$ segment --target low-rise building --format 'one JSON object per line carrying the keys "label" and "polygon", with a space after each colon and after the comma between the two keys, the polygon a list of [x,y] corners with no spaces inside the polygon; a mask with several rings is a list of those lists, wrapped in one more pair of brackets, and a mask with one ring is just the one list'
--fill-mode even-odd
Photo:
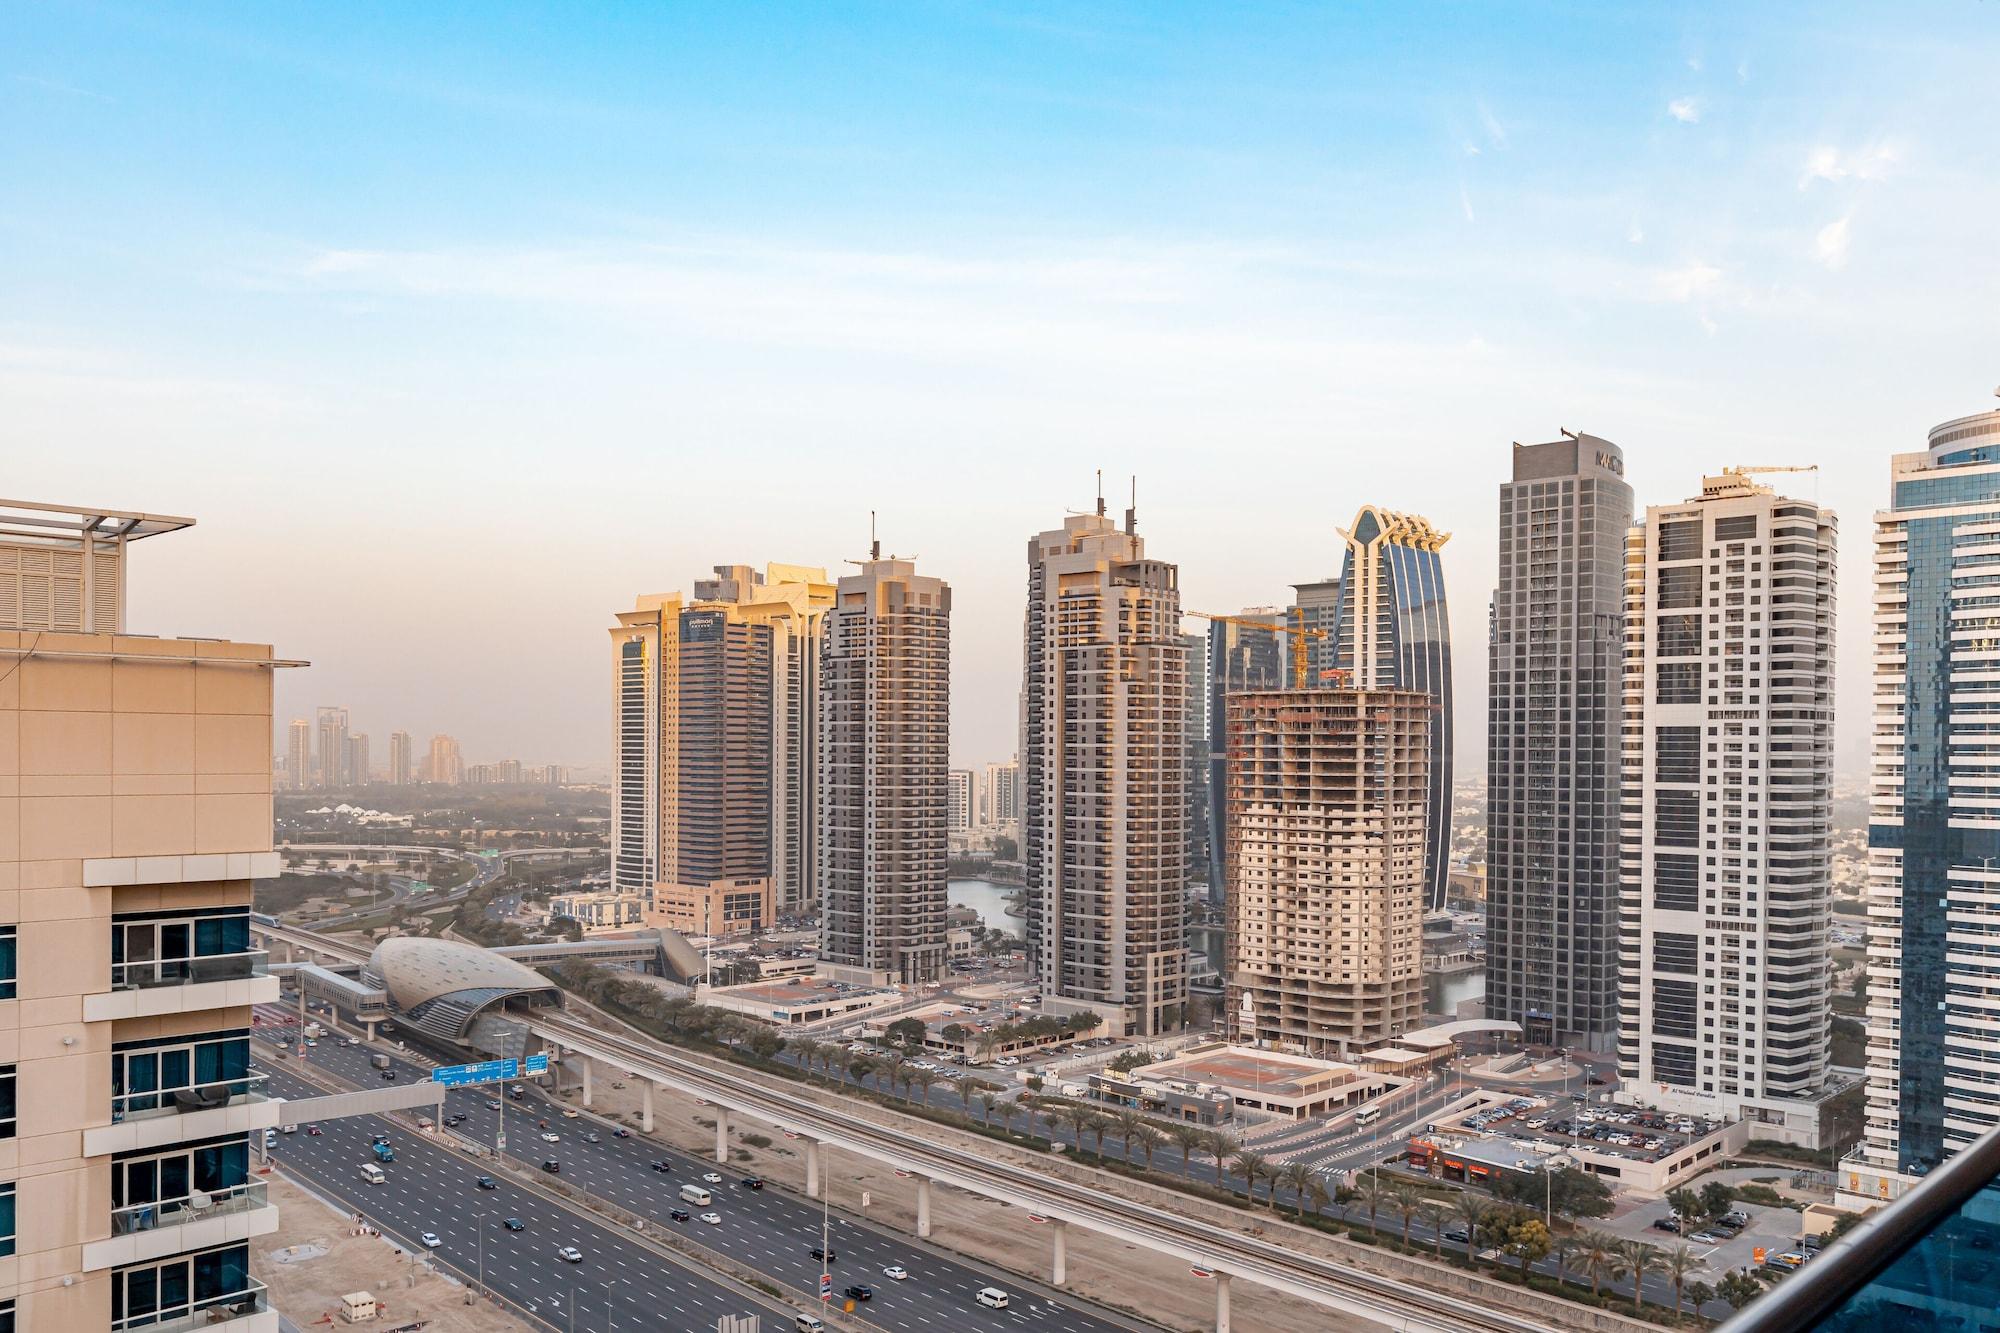
{"label": "low-rise building", "polygon": [[1251,1048],[1217,1043],[1194,1047],[1174,1057],[1125,1072],[1106,1070],[1091,1074],[1088,1089],[1091,1097],[1174,1119],[1213,1123],[1236,1117],[1243,1110],[1300,1121],[1360,1104],[1395,1081],[1348,1064]]}
{"label": "low-rise building", "polygon": [[622,929],[643,924],[645,903],[642,895],[610,892],[590,892],[552,896],[550,903],[550,919],[566,918],[578,921],[586,933]]}
{"label": "low-rise building", "polygon": [[745,984],[707,989],[697,996],[703,1004],[781,1027],[801,1026],[844,1015],[861,1013],[896,1002],[900,997],[896,991],[796,975],[779,980],[761,980]]}

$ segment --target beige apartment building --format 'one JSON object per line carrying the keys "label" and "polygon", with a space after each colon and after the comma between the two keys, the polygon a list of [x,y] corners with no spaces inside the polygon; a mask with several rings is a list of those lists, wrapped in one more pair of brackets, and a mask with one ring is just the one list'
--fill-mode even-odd
{"label": "beige apartment building", "polygon": [[0,500],[0,1234],[0,1310],[32,1331],[224,1326],[232,1333],[275,1332],[278,1320],[248,1269],[251,1242],[276,1228],[276,1213],[250,1163],[252,1137],[276,1123],[279,1110],[248,1065],[251,1005],[276,999],[278,985],[248,941],[253,880],[278,873],[271,818],[272,678],[278,663],[265,645],[142,636],[125,632],[125,562],[132,542],[189,527],[188,519]]}
{"label": "beige apartment building", "polygon": [[1425,903],[1429,744],[1435,709],[1429,693],[1407,689],[1331,689],[1239,692],[1227,697],[1226,884],[1228,1019],[1232,1041],[1272,1046],[1316,1057],[1343,1057],[1369,1049],[1420,1025],[1424,1001],[1420,927]]}
{"label": "beige apartment building", "polygon": [[1186,909],[1188,801],[1188,652],[1181,631],[1177,566],[1147,556],[1130,510],[1123,530],[1106,517],[1101,497],[1095,515],[1077,515],[1030,540],[1022,702],[1021,845],[1026,881],[1028,956],[1047,1006],[1058,1011],[1090,1011],[1103,1017],[1107,1034],[1155,1036],[1181,1027],[1187,995]]}
{"label": "beige apartment building", "polygon": [[912,561],[879,556],[879,545],[857,573],[841,578],[827,623],[821,687],[820,880],[823,896],[820,954],[823,972],[842,981],[917,983],[936,979],[945,968],[948,861],[948,777],[951,588],[941,579],[917,575]]}

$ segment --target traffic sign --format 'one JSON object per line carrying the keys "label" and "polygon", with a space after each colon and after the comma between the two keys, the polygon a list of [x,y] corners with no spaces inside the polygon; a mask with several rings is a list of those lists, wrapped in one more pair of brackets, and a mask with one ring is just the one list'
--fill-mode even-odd
{"label": "traffic sign", "polygon": [[518,1077],[520,1063],[511,1059],[435,1068],[432,1080],[448,1087],[455,1087],[507,1080]]}
{"label": "traffic sign", "polygon": [[820,1278],[820,1297],[823,1302],[830,1302],[832,1298],[832,1279],[830,1273],[824,1271]]}
{"label": "traffic sign", "polygon": [[522,1068],[524,1073],[531,1076],[548,1073],[550,1066],[550,1059],[546,1053],[528,1056]]}

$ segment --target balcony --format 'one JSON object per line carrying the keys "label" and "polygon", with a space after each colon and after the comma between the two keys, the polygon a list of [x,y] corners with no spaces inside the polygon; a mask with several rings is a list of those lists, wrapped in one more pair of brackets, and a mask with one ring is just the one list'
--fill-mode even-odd
{"label": "balcony", "polygon": [[267,972],[268,952],[257,950],[236,953],[113,963],[110,992],[84,997],[84,1020],[98,1022],[275,1002],[279,992],[278,980]]}
{"label": "balcony", "polygon": [[281,1103],[271,1100],[264,1091],[267,1075],[254,1071],[235,1078],[178,1088],[128,1093],[111,1097],[112,1124],[87,1128],[84,1132],[84,1155],[95,1156],[166,1146],[197,1139],[251,1132],[277,1126],[282,1110]]}
{"label": "balcony", "polygon": [[232,1333],[261,1333],[278,1328],[277,1313],[270,1304],[265,1284],[245,1277],[245,1286],[238,1291],[196,1300],[156,1312],[132,1314],[112,1322],[113,1333],[143,1329],[153,1333],[183,1333],[188,1330],[209,1329],[228,1324]]}
{"label": "balcony", "polygon": [[110,1238],[85,1244],[82,1268],[87,1272],[127,1266],[250,1239],[276,1230],[279,1211],[269,1203],[267,1181],[253,1179],[226,1189],[197,1191],[187,1197],[132,1205],[112,1211]]}

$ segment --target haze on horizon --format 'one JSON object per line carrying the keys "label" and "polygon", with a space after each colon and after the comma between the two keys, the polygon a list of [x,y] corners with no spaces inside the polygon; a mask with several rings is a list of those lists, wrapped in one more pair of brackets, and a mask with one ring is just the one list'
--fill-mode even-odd
{"label": "haze on horizon", "polygon": [[872,509],[885,545],[954,585],[954,762],[972,766],[1012,754],[1027,537],[1090,505],[1096,468],[1117,511],[1133,474],[1150,553],[1180,563],[1185,606],[1230,613],[1339,570],[1339,530],[1365,501],[1423,514],[1446,530],[1463,773],[1483,769],[1487,606],[1508,445],[1581,429],[1620,443],[1641,505],[1682,500],[1723,464],[1821,464],[1819,475],[1769,480],[1838,508],[1842,529],[1839,763],[1857,768],[1868,732],[1870,515],[1886,498],[1888,455],[1921,448],[1929,425],[1994,405],[1998,164],[1989,98],[2000,20],[1992,5],[1689,7],[1636,13],[1483,5],[1322,14],[1289,5],[1181,12],[1089,3],[671,12],[657,7],[289,10],[53,4],[0,10],[0,410],[10,497],[193,515],[199,527],[138,548],[131,599],[135,629],[266,641],[314,666],[280,679],[279,720],[344,703],[383,763],[390,730],[458,735],[468,758],[603,763],[610,746],[606,625],[640,593],[687,587],[714,563],[840,564],[865,552]]}

